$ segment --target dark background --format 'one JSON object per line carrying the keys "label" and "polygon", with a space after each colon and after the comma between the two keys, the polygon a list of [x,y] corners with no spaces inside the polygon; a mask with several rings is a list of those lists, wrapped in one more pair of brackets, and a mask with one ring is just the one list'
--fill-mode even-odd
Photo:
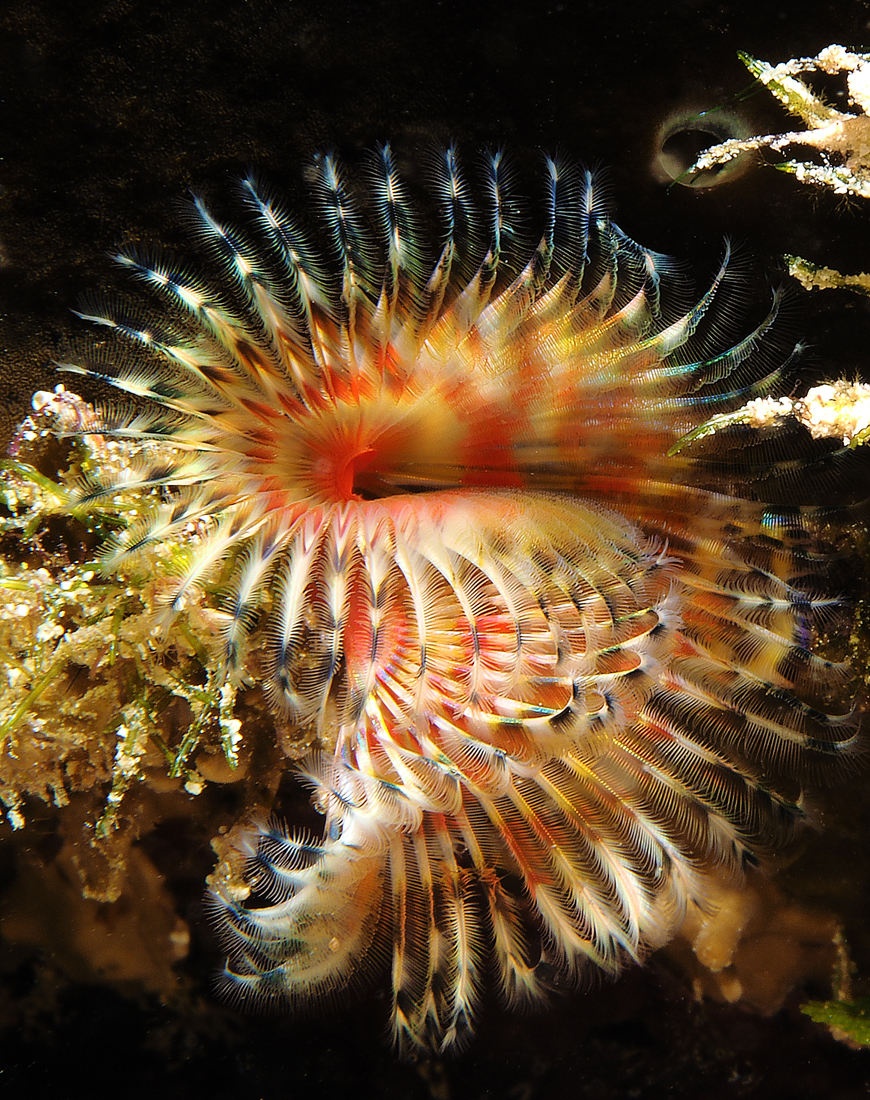
{"label": "dark background", "polygon": [[[289,196],[299,193],[301,169],[317,150],[334,149],[351,162],[378,140],[393,139],[402,161],[412,162],[434,144],[456,139],[465,150],[505,143],[523,163],[543,148],[609,167],[617,218],[625,230],[648,247],[687,258],[701,276],[718,262],[725,234],[745,243],[773,282],[783,250],[852,271],[870,269],[870,206],[811,191],[769,168],[707,192],[661,186],[650,171],[658,125],[674,110],[724,105],[752,82],[735,55],[739,48],[771,62],[812,55],[833,41],[858,50],[870,47],[870,5],[862,0],[822,4],[775,2],[613,4],[595,0],[381,2],[193,0],[12,3],[0,2],[0,411],[6,430],[25,413],[32,389],[52,383],[50,363],[63,336],[75,329],[69,311],[82,291],[117,281],[105,253],[122,243],[181,241],[174,204],[191,188],[209,195],[228,193],[232,180],[252,166]],[[772,1018],[692,1000],[678,978],[657,963],[610,986],[570,998],[533,1019],[516,1019],[492,1006],[469,1053],[442,1065],[398,1065],[382,1039],[385,1007],[377,998],[319,1021],[259,1020],[208,1007],[209,944],[193,950],[203,1007],[187,1019],[175,1008],[101,987],[69,986],[54,1010],[0,1035],[0,1096],[78,1096],[84,1090],[127,1097],[271,1098],[316,1096],[477,1098],[648,1097],[860,1097],[870,1092],[870,1053],[850,1051],[800,1015],[795,1002]],[[811,346],[818,375],[866,374],[870,300],[842,293],[800,297],[791,321]],[[833,896],[820,898],[846,920],[860,962],[867,877],[866,834],[832,807],[830,831],[805,858],[807,882],[830,881]],[[763,92],[735,106],[755,131],[783,130],[784,115]],[[27,974],[6,994],[26,1000]],[[209,867],[206,848],[189,859]]]}

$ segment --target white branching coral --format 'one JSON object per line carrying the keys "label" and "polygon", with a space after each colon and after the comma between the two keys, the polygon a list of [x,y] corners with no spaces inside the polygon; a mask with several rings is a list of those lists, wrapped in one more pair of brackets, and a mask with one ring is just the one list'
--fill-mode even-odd
{"label": "white branching coral", "polygon": [[779,397],[761,397],[752,399],[732,412],[711,418],[681,440],[671,449],[674,454],[683,449],[687,443],[703,438],[732,425],[742,424],[755,428],[775,427],[786,419],[793,418],[803,425],[815,439],[840,439],[845,447],[853,448],[867,442],[870,437],[870,384],[839,380],[811,388],[803,398]]}
{"label": "white branching coral", "polygon": [[865,295],[870,295],[870,273],[843,274],[834,269],[816,264],[799,256],[787,254],[784,256],[787,266],[788,274],[795,278],[805,290],[846,289]]}
{"label": "white branching coral", "polygon": [[[840,45],[831,45],[812,58],[797,58],[774,66],[742,52],[738,55],[747,67],[793,115],[801,119],[807,129],[740,139],[731,139],[708,148],[695,162],[692,172],[699,174],[727,164],[744,153],[766,149],[781,152],[792,146],[806,149],[808,156],[801,159],[789,159],[775,166],[781,170],[792,173],[801,182],[827,188],[841,194],[870,197],[870,55],[853,52]],[[825,103],[799,75],[812,73],[845,74],[851,112],[838,110]],[[821,164],[810,159],[811,152],[821,156]]]}

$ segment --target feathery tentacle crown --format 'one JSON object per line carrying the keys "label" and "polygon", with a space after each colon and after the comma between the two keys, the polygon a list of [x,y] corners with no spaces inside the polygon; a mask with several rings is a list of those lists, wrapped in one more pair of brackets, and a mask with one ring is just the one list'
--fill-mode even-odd
{"label": "feathery tentacle crown", "polygon": [[731,346],[717,346],[732,268],[728,256],[700,301],[690,303],[669,260],[632,242],[611,220],[596,175],[547,159],[543,229],[533,238],[500,153],[466,176],[452,148],[442,155],[434,183],[439,232],[427,243],[388,146],[375,154],[366,195],[356,197],[332,157],[316,161],[318,234],[312,236],[252,179],[241,184],[248,228],[224,226],[197,199],[192,212],[197,237],[221,275],[209,283],[169,264],[117,257],[162,303],[147,315],[125,306],[86,313],[129,349],[63,368],[103,378],[138,402],[103,409],[96,431],[148,445],[126,481],[87,482],[81,501],[154,486],[157,504],[106,550],[106,569],[196,523],[205,531],[174,596],[174,604],[228,561],[226,676],[243,676],[248,631],[265,610],[270,622],[271,669],[266,687],[281,718],[315,732],[323,749],[303,767],[327,820],[321,842],[268,823],[249,834],[250,882],[262,904],[213,899],[229,954],[225,984],[252,997],[297,1003],[339,991],[391,950],[394,1036],[402,1048],[446,1048],[470,1034],[487,970],[514,1004],[596,967],[612,972],[672,936],[687,905],[704,903],[709,875],[734,872],[781,842],[800,813],[800,780],[811,764],[847,753],[856,736],[852,717],[824,713],[844,670],[813,653],[817,624],[839,612],[818,586],[811,536],[797,509],[767,507],[713,491],[711,468],[668,450],[703,420],[776,388],[789,363],[763,366],[779,297],[756,328]]}

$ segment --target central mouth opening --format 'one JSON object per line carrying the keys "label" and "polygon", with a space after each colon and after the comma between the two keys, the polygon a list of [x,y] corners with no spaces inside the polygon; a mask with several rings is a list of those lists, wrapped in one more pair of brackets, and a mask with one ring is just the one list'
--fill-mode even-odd
{"label": "central mouth opening", "polygon": [[315,486],[319,493],[330,501],[371,500],[390,495],[395,492],[385,478],[394,450],[383,436],[374,441],[369,438],[360,438],[361,433],[356,432],[338,437],[334,436],[313,446],[314,458],[312,469]]}
{"label": "central mouth opening", "polygon": [[335,475],[336,491],[340,499],[375,499],[380,495],[375,488],[378,482],[377,471],[372,468],[378,454],[374,447],[368,445],[350,456],[343,463],[337,464]]}

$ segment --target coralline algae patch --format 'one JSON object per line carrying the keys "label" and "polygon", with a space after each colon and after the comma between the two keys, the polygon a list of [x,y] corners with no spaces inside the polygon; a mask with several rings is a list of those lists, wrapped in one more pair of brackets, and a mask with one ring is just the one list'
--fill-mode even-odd
{"label": "coralline algae patch", "polygon": [[104,902],[117,900],[123,887],[127,854],[138,833],[144,799],[173,789],[189,796],[202,792],[206,775],[225,781],[244,777],[248,764],[240,743],[241,720],[233,714],[234,692],[214,680],[219,661],[222,613],[211,605],[208,587],[199,588],[179,610],[169,633],[165,621],[165,592],[178,568],[178,558],[202,536],[193,524],[184,538],[152,546],[131,568],[105,576],[91,556],[113,529],[134,519],[137,495],[104,501],[80,521],[68,511],[78,478],[95,462],[118,473],[134,458],[138,446],[89,435],[61,447],[48,432],[63,427],[70,415],[93,415],[89,406],[60,387],[54,395],[37,395],[34,415],[20,428],[12,447],[15,456],[2,472],[0,531],[0,644],[3,654],[0,687],[0,794],[8,823],[17,830],[26,824],[28,800],[36,799],[66,814],[75,802],[74,817],[87,823],[88,842],[76,845],[75,858],[85,896]]}
{"label": "coralline algae patch", "polygon": [[[289,734],[277,751],[273,721],[258,704],[259,691],[236,692],[214,681],[219,663],[222,617],[205,585],[177,611],[170,634],[165,625],[166,593],[182,556],[202,537],[194,526],[175,542],[152,546],[131,569],[102,574],[95,550],[136,512],[135,494],[108,501],[79,519],[68,511],[78,481],[94,462],[120,476],[140,446],[89,435],[59,443],[54,435],[82,424],[94,411],[82,399],[58,386],[54,393],[34,396],[34,414],[19,427],[0,477],[0,740],[0,795],[6,820],[0,831],[7,853],[17,852],[15,877],[0,899],[0,937],[16,952],[36,952],[45,961],[43,999],[50,1003],[58,991],[58,973],[72,980],[107,982],[176,999],[186,988],[176,966],[189,952],[190,932],[177,896],[139,840],[164,823],[200,839],[200,875],[210,866],[209,840],[221,833],[221,816],[204,792],[210,784],[239,784],[245,806],[269,805],[294,747]],[[255,759],[241,735],[242,724],[259,746]],[[250,650],[251,668],[257,667],[257,637]],[[191,853],[179,852],[174,862],[182,868]],[[268,737],[253,736],[267,723]]]}

